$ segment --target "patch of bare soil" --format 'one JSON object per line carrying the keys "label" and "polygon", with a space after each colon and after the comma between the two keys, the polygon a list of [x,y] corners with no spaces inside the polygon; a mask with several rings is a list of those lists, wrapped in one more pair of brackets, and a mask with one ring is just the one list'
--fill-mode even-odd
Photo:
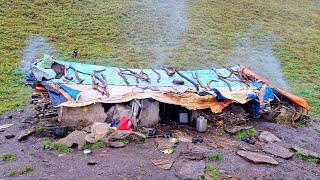
{"label": "patch of bare soil", "polygon": [[[239,140],[232,136],[223,132],[219,129],[213,128],[208,132],[204,133],[199,133],[187,126],[178,126],[178,129],[167,127],[160,128],[161,130],[186,137],[186,139],[195,135],[201,135],[204,139],[203,143],[180,142],[175,149],[174,153],[168,155],[163,153],[155,148],[154,143],[158,138],[148,138],[144,144],[132,142],[125,147],[116,149],[108,148],[93,150],[92,154],[86,155],[81,151],[75,150],[74,152],[65,154],[52,151],[42,150],[42,143],[45,138],[34,135],[30,136],[25,142],[19,142],[17,139],[21,131],[26,128],[37,122],[34,118],[36,112],[29,108],[23,109],[25,110],[12,113],[6,113],[0,117],[0,124],[14,123],[14,125],[0,132],[0,154],[5,153],[12,153],[17,155],[18,160],[14,162],[10,162],[0,161],[0,178],[5,179],[115,179],[182,179],[184,174],[178,174],[181,172],[188,174],[189,171],[187,165],[180,169],[179,168],[184,165],[180,163],[189,164],[191,168],[195,164],[203,165],[203,160],[206,165],[210,164],[232,177],[242,179],[319,179],[320,175],[319,168],[319,164],[313,164],[295,157],[295,156],[288,160],[276,157],[273,158],[280,163],[277,166],[264,164],[254,164],[240,157],[235,153],[240,149],[247,149],[261,151],[259,144],[253,145],[247,143]],[[320,153],[320,144],[319,123],[306,127],[295,127],[273,123],[256,121],[250,124],[258,130],[266,130],[273,133],[289,146],[294,144]],[[214,152],[222,153],[223,157],[222,160],[216,161],[207,158],[194,160],[184,159],[180,155],[181,152],[189,151],[194,150],[198,152],[202,152],[207,155]],[[161,169],[152,163],[151,159],[164,159],[168,162],[175,160],[170,170]],[[33,170],[29,173],[18,176],[9,176],[8,171],[13,168],[17,169],[21,169],[26,166],[31,166]],[[4,137],[11,134],[16,136],[10,139]],[[87,165],[90,161],[92,165]]]}

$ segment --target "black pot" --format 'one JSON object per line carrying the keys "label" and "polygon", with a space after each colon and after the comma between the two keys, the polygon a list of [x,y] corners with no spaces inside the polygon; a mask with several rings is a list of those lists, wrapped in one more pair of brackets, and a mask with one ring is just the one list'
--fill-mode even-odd
{"label": "black pot", "polygon": [[66,127],[56,127],[54,130],[54,136],[58,138],[62,138],[66,136],[68,132],[68,128]]}

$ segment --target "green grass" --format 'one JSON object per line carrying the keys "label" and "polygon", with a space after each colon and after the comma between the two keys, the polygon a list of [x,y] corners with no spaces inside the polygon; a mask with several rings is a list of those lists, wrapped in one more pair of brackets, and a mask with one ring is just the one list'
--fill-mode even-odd
{"label": "green grass", "polygon": [[320,159],[316,158],[317,157],[308,156],[304,154],[301,152],[297,151],[296,153],[295,151],[295,156],[303,160],[307,161],[311,163],[316,163],[314,164],[319,163],[320,163]]}
{"label": "green grass", "polygon": [[94,143],[90,143],[86,142],[82,149],[89,149],[91,148],[95,150],[95,149],[99,149],[107,146],[106,145],[107,143],[103,140],[98,140],[98,141]]}
{"label": "green grass", "polygon": [[36,130],[39,132],[46,132],[49,130],[42,124],[40,123],[36,125]]}
{"label": "green grass", "polygon": [[[144,1],[106,0],[93,1],[63,0],[58,1],[50,0],[7,1],[0,0],[0,52],[1,56],[0,65],[0,113],[5,111],[23,107],[27,102],[31,92],[30,88],[26,88],[19,68],[26,38],[32,34],[44,36],[63,54],[61,58],[67,59],[74,48],[78,48],[81,57],[78,61],[96,64],[134,67],[145,67],[151,64],[154,60],[147,47],[141,45],[139,41],[133,43],[129,37],[140,33],[138,40],[144,40],[145,36],[152,37],[150,20],[148,16],[140,12],[139,8]],[[311,105],[311,115],[320,114],[320,18],[319,14],[320,4],[317,0],[285,0],[281,1],[273,0],[232,0],[228,1],[222,0],[213,1],[199,0],[197,1],[188,1],[187,14],[189,20],[186,37],[180,41],[178,45],[171,46],[170,64],[179,68],[202,68],[211,65],[223,65],[227,61],[228,55],[236,45],[237,40],[249,31],[254,31],[253,39],[259,43],[265,36],[272,37],[272,48],[275,54],[281,61],[282,69],[294,93],[308,100]]]}
{"label": "green grass", "polygon": [[106,142],[103,140],[98,140],[97,142],[92,144],[92,149],[97,149],[102,148],[106,146]]}
{"label": "green grass", "polygon": [[10,176],[17,176],[25,174],[29,174],[28,173],[33,171],[33,168],[30,166],[26,166],[24,167],[22,168],[24,169],[9,169],[8,174]]}
{"label": "green grass", "polygon": [[54,146],[54,150],[59,151],[57,152],[69,153],[73,152],[73,149],[66,146],[66,145],[55,143]]}
{"label": "green grass", "polygon": [[208,159],[211,161],[219,161],[223,160],[223,154],[218,152],[216,153],[212,153],[208,154]]}
{"label": "green grass", "polygon": [[18,160],[18,159],[17,155],[10,153],[3,153],[1,156],[1,160],[6,161],[13,162]]}
{"label": "green grass", "polygon": [[19,173],[17,169],[9,169],[8,174],[10,176],[15,176],[19,175]]}
{"label": "green grass", "polygon": [[235,135],[238,139],[245,138],[250,138],[254,137],[257,133],[255,129],[253,128],[249,128],[251,129],[243,130],[242,130],[236,133]]}
{"label": "green grass", "polygon": [[219,169],[218,169],[215,167],[211,165],[207,165],[206,168],[206,170],[211,180],[219,180],[221,175]]}
{"label": "green grass", "polygon": [[62,52],[62,57],[69,57],[73,48],[77,47],[82,58],[91,58],[91,63],[122,65],[130,66],[138,60],[136,53],[136,48],[129,45],[123,37],[125,29],[124,22],[128,20],[125,13],[127,4],[126,1],[119,1],[115,0],[107,1],[79,1],[65,0],[57,1],[53,0],[17,1],[19,0],[10,1],[0,0],[0,52],[1,56],[0,67],[0,103],[0,113],[5,111],[23,107],[27,102],[31,92],[30,88],[25,87],[20,68],[19,69],[22,56],[22,52],[25,45],[25,41],[28,36],[33,34],[48,37],[49,41],[55,45],[58,51]]}
{"label": "green grass", "polygon": [[120,139],[121,142],[125,144],[129,144],[129,140],[127,139]]}
{"label": "green grass", "polygon": [[33,171],[33,168],[30,166],[25,166],[21,171],[20,173],[22,174],[26,174]]}
{"label": "green grass", "polygon": [[42,148],[45,150],[49,150],[53,149],[54,145],[55,144],[51,141],[47,139],[43,141],[42,144]]}
{"label": "green grass", "polygon": [[295,123],[295,125],[299,127],[303,127],[306,126],[308,121],[302,120],[297,120]]}
{"label": "green grass", "polygon": [[55,143],[50,140],[46,139],[47,140],[44,140],[42,144],[42,148],[45,150],[54,150],[58,152],[69,153],[73,152],[73,149],[66,146],[66,145]]}
{"label": "green grass", "polygon": [[[272,43],[273,50],[275,54],[281,61],[282,69],[294,93],[308,100],[311,105],[311,114],[320,114],[320,50],[320,19],[319,12],[320,4],[315,0],[282,0],[284,1],[270,0],[266,1],[260,0],[257,1],[251,0],[212,1],[201,0],[197,1],[192,1],[192,5],[189,8],[190,15],[192,20],[191,26],[189,29],[191,39],[186,42],[186,46],[180,51],[186,53],[192,50],[192,55],[198,57],[197,61],[206,61],[200,58],[208,59],[210,63],[213,61],[225,63],[226,56],[234,47],[236,40],[248,31],[252,30],[256,33],[252,38],[258,41],[262,39],[266,36],[275,37]],[[192,43],[197,45],[202,38],[211,40],[205,34],[210,32],[210,36],[215,37],[211,42],[208,48],[209,53],[202,55],[199,49],[204,49],[200,46],[189,46]],[[192,66],[196,64],[193,58],[187,58],[188,63]],[[176,55],[183,59],[184,55]]]}

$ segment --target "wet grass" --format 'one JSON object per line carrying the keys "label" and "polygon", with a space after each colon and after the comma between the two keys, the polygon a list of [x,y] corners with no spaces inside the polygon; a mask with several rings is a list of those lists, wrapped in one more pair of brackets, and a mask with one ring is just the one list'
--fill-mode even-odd
{"label": "wet grass", "polygon": [[208,154],[208,159],[211,161],[219,161],[223,160],[223,154],[218,152],[216,153],[212,153]]}
{"label": "wet grass", "polygon": [[211,180],[219,180],[221,175],[219,169],[211,165],[207,165],[206,168],[207,173],[210,179]]}
{"label": "wet grass", "polygon": [[20,68],[20,64],[22,56],[22,52],[25,45],[25,41],[28,36],[33,34],[37,35],[41,35],[48,38],[62,54],[64,58],[69,57],[74,47],[79,48],[80,56],[84,59],[89,57],[92,59],[86,62],[101,64],[125,65],[129,66],[138,60],[140,56],[136,48],[127,43],[123,37],[126,23],[129,20],[125,13],[127,4],[126,1],[118,1],[114,0],[108,1],[83,1],[63,0],[59,1],[51,0],[10,1],[0,0],[0,52],[1,56],[0,67],[0,103],[0,113],[9,110],[20,108],[26,104],[31,93],[30,88],[25,87]]}
{"label": "wet grass", "polygon": [[26,166],[24,167],[22,168],[24,169],[9,169],[8,174],[10,176],[17,176],[25,174],[29,174],[28,173],[33,171],[33,168],[30,166]]}
{"label": "wet grass", "polygon": [[312,156],[308,156],[304,154],[301,152],[297,151],[296,153],[295,151],[295,156],[298,158],[309,162],[312,163],[317,164],[315,163],[320,163],[320,159]]}
{"label": "wet grass", "polygon": [[55,143],[48,139],[47,139],[45,140],[44,140],[42,144],[42,148],[45,150],[54,150],[58,152],[66,153],[70,153],[74,151],[73,149],[66,146],[66,145]]}
{"label": "wet grass", "polygon": [[243,130],[242,130],[236,133],[235,136],[236,137],[239,139],[244,138],[253,138],[257,133],[255,129],[253,128],[249,128],[251,129]]}
{"label": "wet grass", "polygon": [[105,147],[106,147],[107,143],[103,140],[98,140],[97,142],[93,143],[86,142],[82,149],[83,149],[83,150],[92,148],[93,150],[98,149]]}
{"label": "wet grass", "polygon": [[283,72],[291,88],[292,92],[308,100],[311,105],[311,114],[320,114],[320,50],[320,5],[318,1],[314,0],[290,0],[278,1],[274,0],[266,1],[260,0],[256,1],[250,0],[212,1],[201,0],[197,1],[192,1],[189,9],[191,20],[191,26],[188,31],[189,35],[187,39],[179,49],[177,55],[181,60],[185,59],[185,64],[193,66],[200,62],[205,65],[210,64],[223,64],[227,62],[228,54],[233,51],[238,38],[242,37],[244,33],[253,31],[254,35],[250,39],[258,43],[267,36],[272,38],[272,49],[275,55],[280,59]]}
{"label": "wet grass", "polygon": [[17,176],[19,173],[17,169],[9,169],[8,174],[10,176]]}
{"label": "wet grass", "polygon": [[129,142],[129,139],[122,139],[119,141],[125,144],[129,144],[130,140]]}
{"label": "wet grass", "polygon": [[1,156],[1,160],[11,162],[17,161],[18,159],[17,155],[10,153],[3,153]]}
{"label": "wet grass", "polygon": [[[19,67],[26,38],[32,34],[45,36],[61,52],[64,59],[69,58],[73,48],[78,48],[80,55],[79,61],[97,64],[133,67],[145,67],[150,65],[154,60],[147,47],[139,42],[132,42],[130,37],[133,32],[144,32],[152,38],[148,16],[138,15],[142,14],[137,7],[142,1],[127,1],[121,0],[99,1],[79,1],[63,0],[59,1],[49,0],[10,1],[0,0],[0,52],[1,56],[0,67],[0,113],[8,110],[20,108],[27,103],[31,90],[23,85],[24,81]],[[320,5],[317,0],[290,0],[278,1],[274,0],[266,1],[261,0],[255,1],[251,0],[231,1],[218,0],[214,1],[199,0],[189,2],[187,9],[189,19],[186,37],[180,40],[178,45],[170,47],[174,53],[170,55],[170,65],[181,68],[201,68],[216,65],[224,65],[236,44],[237,40],[250,30],[255,34],[250,38],[257,43],[266,36],[271,37],[274,54],[281,60],[282,69],[294,93],[307,99],[311,104],[311,114],[320,114],[320,29]]]}

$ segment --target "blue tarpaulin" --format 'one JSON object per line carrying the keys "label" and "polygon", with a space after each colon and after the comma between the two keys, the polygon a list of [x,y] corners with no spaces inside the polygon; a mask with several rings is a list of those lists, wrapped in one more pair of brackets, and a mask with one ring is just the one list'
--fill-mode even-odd
{"label": "blue tarpaulin", "polygon": [[[106,78],[107,76],[108,84],[112,85],[126,86],[126,84],[123,79],[123,78],[118,75],[119,68],[113,67],[108,67],[96,65],[78,63],[74,62],[60,61],[56,60],[57,63],[65,65],[66,67],[72,67],[76,69],[79,73],[80,78],[84,80],[83,84],[92,84],[92,80],[91,73],[98,72],[98,74],[103,74]],[[184,79],[176,73],[171,77],[168,76],[165,71],[161,69],[157,69],[157,74],[151,69],[143,69],[143,72],[147,74],[150,78],[151,82],[140,81],[138,86],[148,86],[159,87],[172,86],[172,79]],[[196,72],[199,76],[199,80],[205,85],[206,85],[210,82],[211,88],[224,87],[229,87],[224,81],[219,79],[217,74],[213,70],[210,69],[206,70],[182,71],[179,72],[190,79],[194,79]],[[76,77],[71,80],[67,82],[61,78],[59,79],[52,79],[53,82],[60,84],[78,84],[79,82]],[[49,63],[42,63],[38,66],[47,74],[50,74],[51,77],[55,77],[55,75],[51,68],[47,68]],[[227,69],[223,68],[215,70],[222,76],[228,76],[231,72]],[[245,86],[244,84],[239,81],[229,81],[230,86],[234,87]],[[137,85],[136,77],[131,76],[127,76],[128,81],[130,85]],[[70,76],[75,77],[75,72],[72,68],[68,68],[68,73]],[[185,81],[185,86],[194,87],[192,83]],[[142,69],[129,69],[135,72],[140,73]],[[229,78],[236,80],[239,78],[233,75]],[[160,82],[157,82],[158,76],[158,72],[161,77]],[[234,66],[233,69],[235,70],[239,70],[239,66]],[[42,64],[46,64],[45,68],[41,67]],[[214,80],[213,82],[209,81]]]}

